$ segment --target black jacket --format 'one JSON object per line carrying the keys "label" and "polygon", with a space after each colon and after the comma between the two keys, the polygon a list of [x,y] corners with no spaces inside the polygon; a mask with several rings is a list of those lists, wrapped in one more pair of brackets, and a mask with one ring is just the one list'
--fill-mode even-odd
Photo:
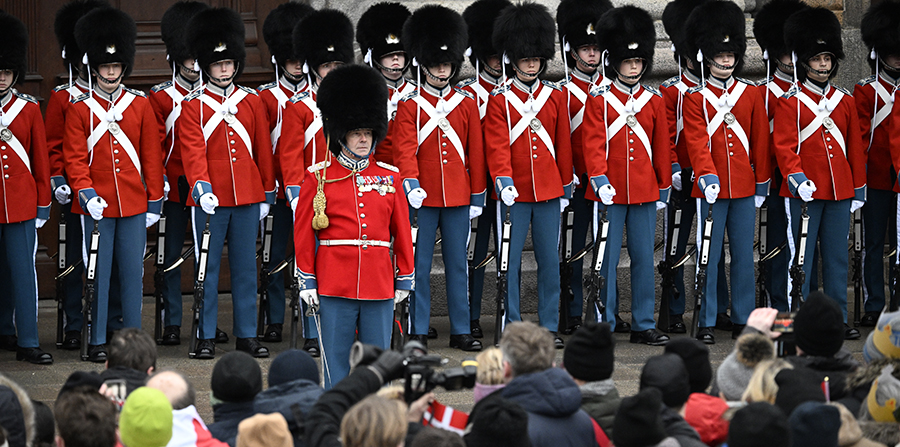
{"label": "black jacket", "polygon": [[258,394],[253,402],[253,408],[256,413],[267,414],[278,412],[282,414],[288,423],[289,428],[293,436],[295,447],[305,446],[304,435],[305,423],[312,408],[324,391],[318,384],[306,379],[297,379],[268,389]]}
{"label": "black jacket", "polygon": [[234,403],[228,402],[219,404],[213,406],[214,418],[215,423],[208,425],[208,428],[213,437],[234,447],[239,423],[244,420],[256,414],[253,407],[253,400],[248,402]]}

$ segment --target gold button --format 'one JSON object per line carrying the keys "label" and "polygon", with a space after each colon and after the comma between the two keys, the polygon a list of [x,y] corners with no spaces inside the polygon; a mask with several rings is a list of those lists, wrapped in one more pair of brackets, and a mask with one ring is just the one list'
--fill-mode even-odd
{"label": "gold button", "polygon": [[364,218],[366,217],[364,213],[361,213],[360,216],[360,218]]}

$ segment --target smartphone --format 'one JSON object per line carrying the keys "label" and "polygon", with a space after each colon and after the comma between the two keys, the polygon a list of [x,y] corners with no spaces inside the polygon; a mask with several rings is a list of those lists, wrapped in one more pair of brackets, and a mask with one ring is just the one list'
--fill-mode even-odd
{"label": "smartphone", "polygon": [[773,324],[771,329],[773,332],[784,333],[790,333],[794,332],[794,319],[797,313],[793,312],[779,312],[776,317]]}
{"label": "smartphone", "polygon": [[123,379],[111,379],[104,382],[107,388],[107,395],[117,406],[121,410],[122,406],[123,406],[127,396],[127,390],[126,381]]}

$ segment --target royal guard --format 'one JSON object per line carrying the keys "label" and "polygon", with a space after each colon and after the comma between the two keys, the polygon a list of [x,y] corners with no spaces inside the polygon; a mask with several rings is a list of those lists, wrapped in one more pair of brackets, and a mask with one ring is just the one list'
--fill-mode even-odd
{"label": "royal guard", "polygon": [[412,294],[410,306],[410,338],[427,345],[431,305],[431,270],[437,230],[441,235],[441,252],[446,276],[447,302],[451,324],[450,347],[471,351],[481,350],[483,344],[471,336],[469,303],[467,289],[467,243],[469,235],[469,221],[482,213],[485,202],[487,182],[480,115],[473,95],[454,87],[450,82],[462,65],[467,42],[466,24],[459,14],[443,6],[427,5],[417,10],[404,24],[403,35],[416,70],[419,88],[401,100],[392,130],[393,145],[403,187],[413,215],[413,224],[419,228],[416,244],[416,291]]}
{"label": "royal guard", "polygon": [[889,241],[892,247],[896,244],[896,226],[888,224],[895,219],[897,171],[900,166],[900,148],[890,140],[897,137],[888,130],[900,122],[900,108],[893,109],[896,92],[900,85],[900,2],[886,1],[870,6],[860,25],[863,40],[871,52],[869,62],[874,74],[855,85],[853,95],[856,102],[863,141],[867,148],[867,205],[862,210],[864,237],[863,280],[865,299],[864,314],[860,320],[861,326],[874,327],[885,304],[885,283],[883,263],[885,238],[886,231],[890,233]]}
{"label": "royal guard", "polygon": [[413,288],[414,262],[407,202],[400,185],[400,175],[396,167],[372,160],[371,155],[376,145],[387,133],[388,122],[385,105],[388,99],[388,89],[381,74],[374,69],[363,65],[351,65],[335,69],[321,84],[318,100],[329,145],[328,159],[308,168],[295,215],[294,241],[300,278],[301,298],[311,307],[317,310],[316,327],[320,328],[325,389],[330,388],[349,374],[349,350],[355,340],[389,350],[395,302],[405,300]]}
{"label": "royal guard", "polygon": [[[483,123],[490,92],[501,83],[503,74],[502,70],[501,55],[493,48],[492,37],[494,20],[499,15],[500,11],[512,3],[507,0],[476,0],[465,9],[462,16],[467,25],[470,64],[475,68],[475,75],[458,83],[457,87],[472,94],[478,106],[479,114]],[[483,338],[483,332],[480,323],[485,268],[476,268],[487,256],[492,228],[496,239],[496,201],[489,193],[486,197],[486,205],[481,215],[473,221],[470,233],[474,232],[475,240],[471,255],[469,274],[469,298],[471,335],[475,338]],[[488,175],[487,184],[492,183]]]}
{"label": "royal guard", "polygon": [[[263,25],[263,36],[272,56],[271,60],[276,74],[276,81],[260,86],[257,93],[265,106],[269,126],[273,157],[273,162],[277,183],[277,200],[271,211],[272,225],[271,240],[270,265],[274,266],[286,258],[287,247],[291,245],[293,215],[284,193],[284,180],[279,162],[279,144],[283,132],[283,113],[292,96],[307,89],[308,83],[302,69],[302,62],[294,58],[292,32],[295,26],[307,15],[315,10],[306,3],[288,2],[280,5],[270,12]],[[265,312],[267,325],[264,331],[263,342],[281,342],[285,311],[284,270],[269,274],[267,295],[269,306],[259,312]]]}
{"label": "royal guard", "polygon": [[408,80],[404,75],[410,64],[411,60],[401,39],[403,26],[411,14],[408,8],[396,2],[381,2],[369,7],[362,15],[357,23],[356,38],[365,63],[379,70],[384,78],[389,89],[389,98],[387,104],[389,124],[387,136],[376,148],[374,156],[376,160],[393,165],[392,130],[398,104],[401,99],[416,89],[416,84]]}
{"label": "royal guard", "polygon": [[[327,9],[310,13],[296,25],[292,33],[294,59],[300,61],[307,78],[308,88],[292,97],[283,112],[283,127],[292,130],[283,135],[278,156],[283,176],[285,197],[295,213],[301,184],[304,180],[308,167],[325,159],[328,150],[321,117],[316,101],[318,86],[331,70],[341,65],[353,63],[353,29],[351,21],[343,12]],[[314,320],[310,317],[305,320],[303,331],[305,340],[303,349],[316,357],[320,349]],[[308,312],[304,306],[303,315]]]}
{"label": "royal guard", "polygon": [[[705,82],[687,91],[683,106],[684,137],[696,181],[691,195],[698,199],[699,216],[707,216],[709,208],[715,202],[712,214],[713,226],[710,248],[708,279],[704,291],[697,338],[707,344],[715,343],[714,329],[717,313],[726,311],[718,308],[717,293],[718,273],[726,229],[728,234],[731,263],[732,309],[733,337],[738,336],[755,304],[753,245],[754,239],[755,208],[761,206],[767,194],[771,174],[768,121],[763,100],[756,90],[755,84],[732,75],[741,68],[746,48],[744,15],[735,3],[724,1],[713,1],[695,8],[684,25],[687,55],[695,55],[694,62],[700,65]],[[697,235],[703,233],[702,225],[698,225]]]}
{"label": "royal guard", "polygon": [[83,53],[77,44],[74,34],[75,24],[85,14],[98,7],[110,7],[106,1],[96,0],[75,0],[66,4],[57,11],[54,24],[54,29],[60,48],[63,61],[69,74],[69,82],[55,87],[48,100],[45,116],[46,138],[51,170],[51,187],[55,198],[62,208],[62,218],[65,222],[66,258],[69,264],[74,266],[73,271],[64,278],[65,295],[63,301],[65,319],[63,349],[76,350],[80,348],[81,342],[82,314],[83,266],[77,262],[82,256],[82,232],[80,214],[72,212],[72,192],[66,172],[63,156],[63,145],[66,112],[71,104],[70,100],[88,91],[88,73],[83,69],[81,61]]}
{"label": "royal guard", "polygon": [[[574,220],[571,250],[573,254],[583,250],[593,213],[593,202],[584,198],[587,187],[587,170],[582,143],[584,130],[583,125],[586,100],[592,88],[611,83],[600,70],[601,54],[595,24],[602,15],[613,7],[609,0],[564,0],[558,5],[556,18],[561,52],[564,59],[567,76],[563,87],[568,96],[567,104],[570,121],[571,142],[576,181],[576,185],[570,205]],[[567,278],[561,278],[563,288],[570,287],[573,297],[568,307],[569,313],[563,333],[570,334],[581,326],[583,302],[583,258],[571,263],[571,275]],[[620,332],[629,332],[630,324],[617,319],[615,327]],[[568,262],[561,258],[559,262]]]}
{"label": "royal guard", "polygon": [[244,26],[240,16],[231,9],[213,8],[198,13],[189,21],[185,35],[189,51],[197,60],[197,68],[207,83],[198,91],[186,97],[178,124],[180,128],[184,163],[188,184],[193,187],[187,204],[191,207],[195,242],[200,240],[204,228],[209,228],[210,236],[205,295],[194,358],[209,359],[214,358],[218,299],[217,289],[222,252],[227,238],[233,304],[234,334],[237,338],[235,348],[257,357],[268,357],[270,351],[257,340],[256,285],[256,245],[259,223],[268,213],[271,204],[275,203],[275,179],[265,106],[255,90],[235,84],[245,65]]}
{"label": "royal guard", "polygon": [[585,108],[583,139],[584,156],[589,175],[591,190],[587,197],[594,203],[593,210],[595,223],[601,206],[606,207],[609,224],[609,239],[600,274],[608,280],[600,291],[600,300],[606,304],[603,320],[619,326],[614,317],[617,312],[616,291],[616,273],[624,229],[628,232],[627,244],[631,260],[631,280],[632,316],[630,342],[656,346],[666,344],[670,337],[657,331],[653,315],[655,305],[653,249],[657,210],[665,207],[671,185],[671,149],[664,101],[658,91],[640,84],[640,79],[651,72],[656,38],[652,17],[645,10],[632,6],[624,6],[607,11],[596,23],[598,43],[604,54],[605,75],[612,83],[591,89]]}
{"label": "royal guard", "polygon": [[94,325],[90,334],[88,355],[90,361],[103,363],[106,359],[107,319],[111,274],[117,272],[124,327],[141,327],[143,257],[146,246],[146,228],[156,223],[160,217],[164,193],[164,182],[159,129],[153,109],[145,94],[121,85],[134,68],[136,25],[132,18],[118,9],[98,8],[83,16],[75,26],[75,37],[83,55],[84,70],[89,73],[92,89],[72,99],[66,115],[63,148],[65,167],[72,189],[78,196],[78,206],[73,205],[73,211],[82,215],[83,241],[88,245],[94,225],[100,232],[96,281],[96,295],[92,311]]}
{"label": "royal guard", "polygon": [[558,238],[561,210],[568,205],[574,183],[570,134],[565,94],[559,84],[538,79],[555,53],[555,22],[546,7],[532,2],[525,2],[505,8],[496,19],[492,40],[495,48],[501,52],[506,71],[513,74],[510,79],[491,93],[484,122],[485,150],[496,196],[504,204],[498,208],[498,220],[504,220],[508,212],[512,224],[505,322],[521,320],[519,308],[521,260],[524,243],[530,226],[535,256],[538,266],[538,313],[541,326],[554,333],[556,348],[561,349],[564,345],[562,339],[557,336],[560,283],[558,272]]}
{"label": "royal guard", "polygon": [[[809,219],[805,258],[812,259],[814,247],[819,243],[822,260],[824,292],[841,306],[845,323],[845,339],[860,338],[858,329],[847,326],[847,284],[848,266],[847,243],[851,213],[862,207],[866,199],[866,155],[861,134],[856,102],[848,91],[831,83],[837,71],[839,60],[844,57],[840,24],[834,13],[824,8],[811,8],[794,13],[785,22],[785,45],[792,54],[796,84],[776,105],[773,136],[779,169],[785,177],[780,196],[787,198],[790,232],[788,237],[790,251],[794,254],[794,243],[800,229],[801,203],[805,201]],[[804,262],[805,279],[802,289],[802,297],[808,296],[812,263]]]}
{"label": "royal guard", "polygon": [[[173,79],[152,87],[149,99],[156,116],[159,129],[166,179],[165,187],[166,196],[163,206],[163,214],[166,218],[164,255],[164,266],[171,266],[178,260],[183,249],[185,236],[191,217],[190,209],[186,204],[190,191],[183,166],[180,130],[176,125],[182,110],[183,99],[201,88],[200,72],[193,69],[195,59],[188,53],[184,36],[184,29],[193,15],[210,7],[206,4],[195,1],[181,1],[174,4],[164,13],[160,23],[162,39],[166,45],[167,59],[173,74]],[[181,267],[164,273],[164,331],[162,337],[162,345],[180,345],[180,328],[182,321]]]}
{"label": "royal guard", "polygon": [[37,99],[19,92],[12,87],[25,76],[28,35],[25,25],[16,17],[0,10],[0,106],[0,151],[3,155],[3,174],[0,184],[2,192],[0,223],[0,238],[3,260],[2,286],[5,290],[3,308],[14,309],[15,327],[4,328],[0,337],[15,340],[16,359],[36,364],[52,364],[53,356],[41,350],[38,337],[37,318],[37,300],[38,296],[35,257],[37,245],[37,228],[41,228],[49,218],[51,197],[49,160],[43,121]]}

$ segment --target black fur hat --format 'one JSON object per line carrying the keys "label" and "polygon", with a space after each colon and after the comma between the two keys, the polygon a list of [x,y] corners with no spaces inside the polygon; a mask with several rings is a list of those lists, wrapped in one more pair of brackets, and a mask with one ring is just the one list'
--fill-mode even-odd
{"label": "black fur hat", "polygon": [[22,79],[26,68],[26,57],[28,38],[28,33],[24,24],[17,18],[0,9],[0,42],[4,42],[0,47],[0,69],[5,70],[9,69],[14,71],[14,76],[16,81]]}
{"label": "black fur hat", "polygon": [[411,57],[415,59],[419,66],[427,67],[446,62],[453,63],[457,69],[462,63],[467,47],[468,37],[466,23],[460,15],[447,7],[436,5],[425,5],[416,10],[406,22],[403,28],[403,40],[406,44]]}
{"label": "black fur hat", "polygon": [[691,13],[697,7],[712,0],[673,0],[665,6],[662,16],[662,21],[666,32],[669,36],[675,51],[675,59],[682,65],[686,59],[694,60],[695,55],[691,56],[687,55],[686,43],[684,40],[685,34],[684,29],[684,25]]}
{"label": "black fur hat", "polygon": [[365,55],[371,49],[373,59],[377,59],[389,54],[399,52],[405,52],[404,40],[400,40],[404,24],[411,15],[409,9],[399,3],[391,2],[382,2],[372,6],[364,12],[357,23],[356,38],[361,52]]}
{"label": "black fur hat", "polygon": [[[582,46],[589,45],[598,45],[598,34],[595,26],[598,19],[607,11],[614,7],[609,0],[563,0],[558,4],[556,17],[559,40],[565,55],[565,62],[570,67],[574,67],[576,62],[569,53]],[[565,50],[567,44],[570,51]]]}
{"label": "black fur hat", "polygon": [[[870,7],[861,21],[860,28],[863,41],[870,50],[874,50],[879,57],[900,53],[900,1],[892,0],[885,0]],[[869,57],[869,62],[873,69],[875,68],[875,60]]]}
{"label": "black fur hat", "polygon": [[243,70],[246,58],[245,41],[245,30],[243,22],[239,14],[229,8],[211,8],[196,14],[189,22],[185,35],[189,52],[197,59],[199,67],[204,71],[208,71],[210,64],[225,60],[234,60],[236,65],[236,71],[233,79],[237,79]]}
{"label": "black fur hat", "polygon": [[83,16],[95,8],[106,8],[110,7],[106,1],[100,0],[74,0],[65,4],[57,11],[54,23],[54,30],[66,65],[80,66],[83,54],[76,41],[74,33],[76,23]]}
{"label": "black fur hat", "polygon": [[193,58],[192,54],[188,51],[187,44],[184,37],[187,24],[194,15],[209,8],[208,4],[197,1],[179,1],[171,6],[162,16],[160,27],[162,39],[166,45],[167,57],[170,64],[182,65],[185,60]]}
{"label": "black fur hat", "polygon": [[808,8],[791,15],[785,23],[784,32],[787,49],[795,53],[797,58],[797,68],[795,72],[801,82],[807,78],[807,71],[801,68],[811,58],[822,53],[829,53],[833,55],[832,61],[833,69],[830,75],[832,79],[836,74],[839,60],[844,58],[841,30],[841,25],[833,12],[823,7]]}
{"label": "black fur hat", "polygon": [[136,49],[136,24],[130,16],[121,10],[110,8],[97,8],[84,15],[76,24],[74,34],[79,48],[86,54],[88,64],[95,69],[104,64],[120,63],[124,65],[123,79],[129,76],[133,68]]}
{"label": "black fur hat", "polygon": [[497,18],[494,24],[492,40],[494,47],[512,63],[520,59],[532,57],[538,57],[547,60],[552,59],[555,53],[555,23],[551,15],[545,6],[537,3],[525,1],[504,9]]}
{"label": "black fur hat", "polygon": [[333,9],[324,9],[310,13],[295,27],[292,34],[295,54],[295,58],[306,63],[310,71],[314,72],[316,68],[325,63],[338,61],[349,65],[353,60],[353,42],[354,34],[353,25],[347,15],[340,11]]}
{"label": "black fur hat", "polygon": [[718,53],[733,52],[735,57],[734,73],[738,73],[743,65],[743,58],[746,48],[746,21],[740,7],[732,1],[726,0],[713,0],[695,8],[688,18],[684,26],[686,49],[685,57],[692,58],[697,66],[699,52],[702,51],[703,62],[706,72],[709,72],[709,63]]}
{"label": "black fur hat", "polygon": [[273,64],[279,67],[284,67],[288,59],[293,59],[294,53],[292,38],[293,29],[303,18],[314,11],[313,7],[305,3],[289,1],[273,9],[266,18],[263,25],[263,36],[270,53],[274,59]]}
{"label": "black fur hat", "polygon": [[753,31],[758,44],[767,53],[770,60],[776,60],[781,56],[790,53],[785,44],[784,37],[784,24],[790,15],[809,6],[799,0],[772,0],[762,7],[757,14],[754,22]]}
{"label": "black fur hat", "polygon": [[605,67],[605,76],[615,79],[620,63],[625,60],[636,58],[643,59],[644,69],[642,75],[646,76],[651,72],[656,40],[655,29],[652,17],[647,11],[635,6],[623,6],[610,10],[601,16],[596,25],[598,39],[601,49],[608,51],[608,61],[609,65]]}
{"label": "black fur hat", "polygon": [[322,82],[318,90],[317,105],[321,112],[324,133],[330,140],[329,148],[335,155],[341,151],[340,141],[344,141],[347,133],[356,129],[371,128],[373,133],[372,148],[385,138],[388,126],[387,111],[385,105],[388,99],[387,87],[380,72],[366,65],[345,65],[332,70]]}
{"label": "black fur hat", "polygon": [[494,48],[492,38],[495,20],[503,9],[513,4],[508,0],[477,0],[468,6],[461,15],[467,24],[468,36],[468,44],[472,51],[469,60],[473,68],[478,60],[483,64],[492,56],[499,55],[499,51]]}

